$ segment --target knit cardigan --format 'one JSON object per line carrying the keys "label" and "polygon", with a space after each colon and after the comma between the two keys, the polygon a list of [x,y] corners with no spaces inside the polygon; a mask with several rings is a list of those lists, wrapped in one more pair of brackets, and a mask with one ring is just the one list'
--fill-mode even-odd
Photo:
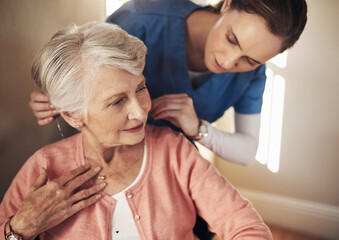
{"label": "knit cardigan", "polygon": [[[220,175],[210,162],[202,158],[194,146],[180,133],[176,133],[166,127],[157,127],[147,126],[145,135],[146,151],[145,169],[138,182],[125,192],[126,198],[133,215],[140,239],[144,240],[157,239],[189,240],[196,239],[192,230],[198,213],[208,222],[211,231],[216,233],[222,239],[272,239],[270,232],[248,200],[244,199],[224,177]],[[79,134],[44,147],[29,158],[15,177],[6,193],[0,206],[0,224],[1,230],[10,216],[15,214],[39,175],[39,167],[46,168],[49,181],[73,169],[85,164],[82,134]],[[40,234],[40,239],[89,239],[93,240],[112,239],[111,223],[116,201],[110,196],[103,193],[103,197],[99,201],[75,214],[58,225]],[[4,239],[3,231],[0,231],[0,240]],[[85,186],[94,185],[90,180]]]}

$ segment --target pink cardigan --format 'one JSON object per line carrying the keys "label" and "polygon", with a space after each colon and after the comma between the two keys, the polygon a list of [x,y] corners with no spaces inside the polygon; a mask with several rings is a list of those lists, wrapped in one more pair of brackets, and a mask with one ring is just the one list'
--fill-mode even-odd
{"label": "pink cardigan", "polygon": [[[160,240],[165,239],[181,240],[196,239],[192,231],[197,213],[207,221],[211,230],[219,235],[223,239],[272,239],[270,231],[248,201],[242,198],[229,182],[222,177],[210,163],[201,157],[193,145],[181,133],[175,133],[166,127],[155,127],[147,126],[146,130],[147,158],[145,170],[139,181],[126,193],[127,200],[133,214],[140,238],[145,240],[156,239]],[[0,206],[0,222],[2,230],[9,216],[14,215],[39,175],[39,165],[47,170],[49,180],[53,179],[70,170],[85,164],[81,133],[62,141],[46,146],[35,153],[24,165],[18,173],[6,193]],[[79,212],[60,224],[39,235],[41,239],[111,239],[111,222],[116,200],[106,194],[97,203]],[[0,231],[0,240],[4,239],[3,230]]]}

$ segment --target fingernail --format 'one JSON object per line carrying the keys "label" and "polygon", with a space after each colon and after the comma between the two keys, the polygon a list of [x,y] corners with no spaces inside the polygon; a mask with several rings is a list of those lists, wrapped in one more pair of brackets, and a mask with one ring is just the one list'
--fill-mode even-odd
{"label": "fingernail", "polygon": [[97,199],[101,198],[101,194],[97,194],[96,197]]}
{"label": "fingernail", "polygon": [[101,168],[100,167],[96,167],[94,170],[95,172],[99,172]]}
{"label": "fingernail", "polygon": [[106,183],[102,183],[101,182],[100,187],[105,187],[106,185]]}

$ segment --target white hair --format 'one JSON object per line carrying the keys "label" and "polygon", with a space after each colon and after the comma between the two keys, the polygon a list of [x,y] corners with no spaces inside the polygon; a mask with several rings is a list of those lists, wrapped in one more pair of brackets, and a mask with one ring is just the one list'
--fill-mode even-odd
{"label": "white hair", "polygon": [[58,31],[42,49],[37,56],[33,64],[31,74],[36,83],[49,98],[51,103],[61,111],[84,113],[89,99],[93,72],[97,67],[104,66],[125,70],[135,75],[141,74],[144,68],[147,49],[143,42],[135,37],[130,35],[115,24],[91,22],[81,26],[78,26],[74,24],[62,30]]}

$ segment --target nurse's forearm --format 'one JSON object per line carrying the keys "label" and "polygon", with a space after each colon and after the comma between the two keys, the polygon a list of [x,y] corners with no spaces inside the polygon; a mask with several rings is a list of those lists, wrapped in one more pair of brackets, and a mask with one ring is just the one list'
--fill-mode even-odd
{"label": "nurse's forearm", "polygon": [[254,162],[258,146],[259,135],[260,121],[260,114],[248,115],[250,114],[236,114],[235,119],[236,129],[237,129],[235,133],[229,133],[222,130],[207,123],[208,129],[208,136],[202,139],[198,142],[208,148],[212,151],[217,155],[226,160],[231,162],[243,165],[248,165]]}

